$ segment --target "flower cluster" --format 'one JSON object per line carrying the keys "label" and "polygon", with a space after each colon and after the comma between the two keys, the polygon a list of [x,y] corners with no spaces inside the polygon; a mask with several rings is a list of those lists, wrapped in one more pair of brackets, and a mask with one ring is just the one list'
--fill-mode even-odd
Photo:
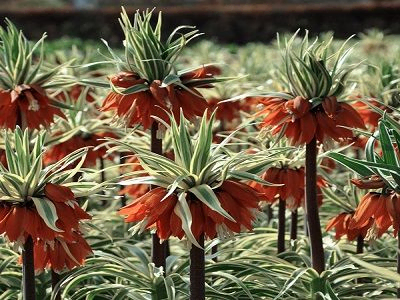
{"label": "flower cluster", "polygon": [[[292,210],[296,209],[304,205],[305,189],[305,172],[304,167],[296,168],[294,169],[285,167],[283,168],[271,167],[261,175],[261,178],[266,181],[276,184],[276,186],[266,186],[256,182],[249,184],[262,194],[268,203],[274,203],[280,199],[285,201],[288,208]],[[318,187],[317,196],[319,205],[322,205],[322,195],[321,188],[325,186],[326,184],[322,177],[318,176],[317,183]]]}
{"label": "flower cluster", "polygon": [[120,58],[109,48],[109,50],[119,69],[118,73],[109,77],[112,90],[105,99],[100,110],[106,111],[110,110],[115,111],[115,116],[127,126],[131,126],[135,124],[140,124],[146,129],[150,127],[153,122],[151,116],[155,116],[169,123],[169,118],[167,112],[171,112],[179,121],[180,109],[183,109],[183,113],[186,118],[192,118],[196,116],[201,116],[208,106],[207,102],[197,88],[211,88],[213,83],[218,81],[213,76],[221,73],[218,67],[212,66],[203,66],[199,68],[176,72],[175,61],[187,43],[198,35],[197,30],[191,30],[185,34],[180,31],[191,28],[187,26],[182,26],[172,32],[166,41],[162,41],[160,31],[162,19],[160,15],[157,24],[153,29],[150,23],[152,12],[147,11],[142,14],[136,12],[133,27],[126,12],[122,10],[120,22],[125,35],[124,46],[126,50],[124,59]]}
{"label": "flower cluster", "polygon": [[134,152],[143,168],[148,172],[147,176],[135,178],[139,175],[143,175],[143,171],[137,171],[125,175],[135,177],[121,182],[125,185],[148,183],[159,187],[149,191],[125,207],[121,209],[119,213],[126,216],[126,222],[139,222],[135,227],[140,231],[155,226],[157,234],[161,239],[166,239],[171,235],[180,238],[186,237],[189,241],[197,246],[200,235],[204,233],[206,237],[213,238],[217,235],[221,237],[230,237],[234,232],[239,232],[244,228],[251,229],[258,209],[258,203],[263,200],[262,194],[246,184],[239,181],[251,179],[263,184],[270,184],[255,174],[273,162],[273,157],[277,154],[272,150],[268,153],[261,152],[257,154],[250,155],[244,152],[237,156],[231,157],[226,150],[224,145],[232,138],[228,137],[218,145],[212,144],[212,128],[215,117],[214,113],[209,119],[205,111],[197,137],[192,141],[187,126],[187,122],[182,113],[180,126],[170,114],[170,129],[172,137],[174,153],[174,160],[161,156],[131,145],[126,149],[127,144],[120,143],[119,149]]}
{"label": "flower cluster", "polygon": [[338,141],[342,139],[348,139],[352,137],[352,131],[348,128],[366,128],[358,112],[348,104],[341,101],[339,97],[344,89],[344,81],[352,68],[342,68],[341,66],[348,52],[344,49],[344,45],[334,55],[328,55],[330,43],[315,42],[308,46],[308,35],[306,35],[297,50],[293,45],[297,32],[287,43],[283,55],[284,68],[282,72],[287,86],[291,92],[271,93],[260,102],[266,106],[260,111],[255,116],[264,116],[261,126],[272,127],[274,134],[279,132],[285,135],[295,145],[309,144],[314,138],[321,142],[331,139]]}
{"label": "flower cluster", "polygon": [[349,128],[364,128],[364,122],[354,108],[350,104],[338,102],[336,96],[330,96],[323,99],[320,105],[313,107],[312,103],[299,95],[292,99],[269,97],[260,101],[266,106],[260,111],[256,113],[258,116],[267,115],[263,120],[263,126],[273,126],[273,135],[282,131],[289,140],[295,145],[300,145],[310,143],[313,138],[315,138],[322,143],[328,138],[338,141],[352,138],[353,134]]}

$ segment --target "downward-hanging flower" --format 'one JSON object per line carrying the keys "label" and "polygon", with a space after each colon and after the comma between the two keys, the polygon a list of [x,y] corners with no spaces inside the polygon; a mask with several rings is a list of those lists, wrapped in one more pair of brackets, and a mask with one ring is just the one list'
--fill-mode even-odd
{"label": "downward-hanging flower", "polygon": [[[67,240],[72,240],[73,231],[79,230],[79,221],[92,218],[86,212],[81,209],[75,200],[75,196],[69,188],[60,185],[56,185],[51,183],[47,183],[44,188],[42,197],[44,203],[43,207],[34,205],[37,201],[37,193],[30,206],[26,203],[18,204],[9,203],[2,201],[0,205],[0,233],[5,233],[8,238],[11,242],[24,242],[26,237],[29,235],[34,239],[52,240],[58,236],[63,232],[63,238]],[[48,224],[49,220],[42,216],[44,209],[51,209],[58,218],[53,224]]]}
{"label": "downward-hanging flower", "polygon": [[216,98],[217,97],[212,97],[207,100],[211,110],[216,110],[217,108],[216,115],[216,119],[221,121],[222,122],[230,123],[231,122],[240,117],[241,104],[239,101],[231,102],[223,102],[224,99]]}
{"label": "downward-hanging flower", "polygon": [[342,64],[349,51],[344,49],[345,45],[332,55],[328,55],[330,43],[318,42],[316,41],[309,46],[307,33],[298,50],[294,48],[293,43],[297,33],[287,43],[283,56],[284,68],[283,73],[288,84],[289,92],[272,93],[261,101],[265,107],[255,115],[264,117],[262,126],[272,127],[272,134],[282,133],[295,145],[308,144],[315,138],[322,143],[329,138],[338,141],[342,139],[348,139],[353,136],[350,128],[365,128],[363,121],[354,108],[341,100],[340,96],[344,89],[344,81],[352,68],[343,68]]}
{"label": "downward-hanging flower", "polygon": [[62,86],[69,84],[68,77],[59,75],[60,71],[65,65],[61,65],[54,67],[44,66],[43,59],[43,52],[39,53],[39,56],[34,59],[36,49],[43,49],[43,42],[46,36],[45,34],[36,44],[32,45],[20,31],[8,20],[6,20],[7,28],[0,28],[0,62],[2,66],[0,70],[0,127],[13,129],[18,125],[25,127],[39,129],[41,125],[47,127],[54,122],[54,115],[65,116],[57,106],[61,105],[49,97],[46,89]]}
{"label": "downward-hanging flower", "polygon": [[[381,236],[392,225],[396,235],[400,227],[400,179],[398,171],[399,163],[399,157],[397,148],[400,142],[399,128],[397,122],[388,116],[386,114],[379,123],[379,135],[373,135],[369,140],[366,147],[366,160],[360,160],[347,157],[339,153],[331,153],[327,155],[359,174],[361,178],[352,180],[353,184],[362,189],[368,189],[381,190],[367,193],[361,200],[355,211],[354,215],[347,227],[351,230],[355,229],[362,230],[367,226],[371,226],[367,235],[371,238],[375,238]],[[374,150],[378,137],[382,154],[378,155]],[[371,220],[374,222],[370,225]]]}
{"label": "downward-hanging flower", "polygon": [[326,226],[326,231],[331,231],[329,230],[335,229],[335,237],[338,241],[342,236],[346,235],[348,240],[352,241],[361,236],[365,238],[369,230],[373,224],[373,219],[371,218],[366,222],[360,226],[355,226],[354,219],[353,221],[354,212],[344,212],[339,214],[328,222]]}
{"label": "downward-hanging flower", "polygon": [[349,229],[361,229],[367,227],[371,222],[373,220],[369,234],[371,238],[379,237],[388,230],[391,225],[393,225],[395,236],[399,229],[400,205],[398,195],[394,193],[387,194],[372,192],[368,192],[361,200],[359,205],[356,210],[352,220],[349,225]]}
{"label": "downward-hanging flower", "polygon": [[80,232],[74,232],[73,239],[71,240],[65,240],[61,238],[55,238],[54,240],[50,241],[37,240],[34,245],[34,263],[36,272],[40,272],[45,269],[49,268],[59,273],[65,269],[71,270],[75,267],[83,265],[86,258],[91,252],[91,248],[87,242],[82,236]]}
{"label": "downward-hanging flower", "polygon": [[[135,153],[143,168],[148,172],[148,176],[125,180],[122,184],[151,184],[157,186],[125,207],[121,209],[119,213],[126,216],[126,222],[140,222],[135,226],[139,231],[155,227],[157,235],[162,239],[166,239],[170,236],[181,238],[185,237],[192,243],[198,246],[198,239],[203,232],[208,238],[221,237],[230,237],[234,232],[239,232],[243,229],[251,229],[258,210],[258,202],[262,200],[262,195],[249,186],[239,181],[250,179],[265,184],[269,184],[255,175],[272,162],[276,151],[272,150],[268,153],[262,153],[250,155],[244,152],[232,157],[227,150],[226,145],[231,137],[226,138],[218,145],[212,143],[212,130],[215,114],[209,120],[205,111],[197,137],[193,140],[190,136],[187,127],[187,123],[182,114],[180,126],[170,115],[170,127],[175,158],[171,160],[167,158],[136,147],[130,147],[126,149]],[[140,171],[135,174],[142,175],[144,171]],[[132,172],[126,176],[136,175]],[[119,147],[125,146],[121,143]]]}
{"label": "downward-hanging flower", "polygon": [[[133,185],[128,185],[121,189],[119,193],[121,195],[128,195],[132,198],[135,199],[140,197],[147,193],[150,190],[150,186],[146,184],[135,184]],[[135,155],[134,155],[129,158],[126,162],[129,166],[123,168],[123,172],[128,172],[127,169],[131,169],[130,171],[134,172],[137,171],[142,171],[144,170],[140,163],[138,159]]]}
{"label": "downward-hanging flower", "polygon": [[[360,116],[363,120],[365,124],[366,125],[370,127],[371,132],[375,131],[378,125],[379,120],[381,117],[381,115],[373,110],[368,104],[362,101],[357,101],[351,105],[356,109]],[[382,105],[378,102],[372,99],[369,99],[368,102],[372,105],[380,109],[384,110],[388,109],[383,105]]]}
{"label": "downward-hanging flower", "polygon": [[[57,255],[53,246],[62,245],[71,260],[82,261],[82,256],[74,257],[74,251],[67,251],[68,248],[87,247],[82,241],[80,230],[81,221],[92,218],[78,204],[76,199],[94,192],[95,184],[85,183],[82,187],[82,183],[64,183],[77,173],[85,158],[87,149],[81,149],[71,153],[56,163],[43,168],[42,157],[45,150],[45,136],[43,132],[34,138],[33,146],[29,140],[29,132],[27,128],[23,133],[18,126],[13,134],[5,136],[5,143],[7,166],[0,164],[0,234],[4,234],[9,241],[22,245],[28,237],[32,237],[35,247],[42,245],[48,245],[43,251],[54,254],[49,255],[53,257]],[[66,167],[78,160],[80,161],[73,170],[66,170]],[[38,253],[35,257],[35,261],[46,260]],[[39,262],[36,269],[41,270]],[[59,266],[54,260],[55,265]]]}
{"label": "downward-hanging flower", "polygon": [[326,231],[335,231],[335,239],[339,240],[345,235],[350,242],[356,239],[359,241],[359,238],[367,238],[370,228],[372,228],[374,224],[373,218],[371,218],[361,226],[354,227],[354,215],[357,208],[362,200],[361,199],[365,195],[355,186],[350,184],[350,189],[347,188],[348,184],[346,184],[346,188],[339,183],[332,180],[332,185],[323,189],[324,198],[331,204],[340,208],[341,213],[335,215],[326,223]]}
{"label": "downward-hanging flower", "polygon": [[[171,111],[178,121],[181,107],[186,118],[191,118],[195,116],[201,116],[208,106],[207,102],[197,88],[212,88],[212,83],[217,82],[213,75],[220,74],[219,68],[212,66],[203,66],[199,68],[181,71],[176,71],[175,61],[188,42],[199,35],[197,30],[190,30],[194,27],[182,26],[172,32],[170,36],[164,42],[161,37],[161,14],[156,26],[152,27],[150,23],[152,12],[136,13],[133,27],[125,10],[121,14],[120,23],[125,35],[124,45],[125,49],[125,58],[120,58],[109,48],[111,54],[120,72],[109,77],[112,90],[105,99],[100,110],[105,111],[111,110],[115,112],[115,118],[129,127],[139,123],[146,129],[150,127],[153,122],[152,116],[156,116],[168,123],[169,118],[165,111]],[[185,33],[180,31],[190,29]]]}
{"label": "downward-hanging flower", "polygon": [[[280,168],[276,167],[271,167],[262,174],[261,178],[266,181],[276,184],[276,186],[266,186],[253,181],[250,185],[262,194],[268,203],[274,203],[280,199],[285,201],[288,208],[292,210],[296,209],[304,205],[305,189],[305,172],[304,167],[296,168],[292,168],[284,167]],[[318,181],[317,183],[318,187],[317,196],[319,205],[322,205],[322,195],[321,188],[325,186],[326,184],[322,177],[318,176]]]}
{"label": "downward-hanging flower", "polygon": [[245,108],[243,107],[246,102],[242,100],[238,101],[224,101],[235,97],[241,93],[241,86],[233,82],[229,83],[217,84],[213,90],[208,91],[207,101],[209,105],[209,111],[216,111],[215,116],[216,120],[220,121],[220,131],[228,130],[236,128],[240,122],[241,116],[241,111],[246,111],[247,107]]}
{"label": "downward-hanging flower", "polygon": [[[101,132],[97,133],[79,132],[70,138],[63,142],[58,143],[53,146],[46,152],[44,156],[44,160],[45,164],[51,164],[56,162],[63,158],[69,154],[79,149],[89,147],[85,162],[84,161],[83,167],[92,167],[96,165],[97,160],[106,156],[106,149],[100,145],[104,142],[104,138],[115,137],[115,135],[111,133],[107,133]],[[73,163],[70,167],[74,167]],[[57,133],[56,135],[53,137],[57,137]],[[110,155],[109,158],[113,158]],[[58,134],[61,135],[62,133]]]}

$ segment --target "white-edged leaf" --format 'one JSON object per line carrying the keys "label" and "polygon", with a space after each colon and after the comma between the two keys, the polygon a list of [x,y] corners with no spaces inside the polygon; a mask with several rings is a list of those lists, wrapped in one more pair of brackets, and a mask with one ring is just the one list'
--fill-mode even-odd
{"label": "white-edged leaf", "polygon": [[166,187],[170,186],[170,182],[163,180],[160,179],[153,176],[147,176],[145,177],[133,178],[129,179],[119,182],[119,184],[124,185],[132,185],[143,184],[154,185],[163,187],[168,188]]}
{"label": "white-edged leaf", "polygon": [[194,194],[199,200],[205,204],[211,209],[217,212],[221,215],[230,220],[233,222],[236,222],[234,218],[227,213],[222,207],[217,197],[211,187],[205,184],[204,184],[197,186],[193,187],[190,189],[188,191]]}
{"label": "white-edged leaf", "polygon": [[56,227],[56,222],[58,219],[58,217],[55,206],[51,201],[44,197],[45,198],[39,198],[33,197],[30,199],[32,199],[38,212],[38,213],[48,227],[57,232],[61,232],[63,231]]}
{"label": "white-edged leaf", "polygon": [[242,180],[248,180],[255,181],[262,184],[262,185],[269,186],[282,186],[285,184],[275,184],[264,180],[258,176],[254,174],[242,171],[231,171],[227,174],[229,174],[229,177],[231,177]]}
{"label": "white-edged leaf", "polygon": [[174,209],[175,214],[181,219],[182,223],[182,228],[186,235],[189,241],[197,247],[201,249],[203,249],[202,248],[197,241],[194,236],[191,230],[192,222],[192,216],[186,198],[186,194],[185,192],[178,194],[178,201]]}

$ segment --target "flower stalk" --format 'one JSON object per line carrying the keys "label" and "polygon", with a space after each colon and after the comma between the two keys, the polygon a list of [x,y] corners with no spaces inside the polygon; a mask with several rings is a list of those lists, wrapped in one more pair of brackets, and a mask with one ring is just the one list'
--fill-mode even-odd
{"label": "flower stalk", "polygon": [[205,300],[205,267],[204,244],[204,234],[201,234],[198,243],[203,248],[199,248],[193,244],[190,252],[190,300]]}
{"label": "flower stalk", "polygon": [[277,250],[278,254],[284,252],[285,250],[285,225],[286,221],[285,217],[286,205],[286,201],[280,198],[279,201],[278,208],[279,206],[278,213],[278,235]]}
{"label": "flower stalk", "polygon": [[30,235],[26,240],[22,254],[23,258],[23,300],[36,300],[35,289],[35,284],[34,261],[34,250],[33,240]]}
{"label": "flower stalk", "polygon": [[60,274],[57,273],[53,270],[51,270],[51,274],[52,290],[53,296],[55,293],[55,297],[54,295],[53,300],[61,300],[61,298],[60,291],[56,291],[61,278],[60,279]]}
{"label": "flower stalk", "polygon": [[360,234],[357,238],[356,252],[357,254],[361,254],[363,253],[364,243],[364,237],[361,235]]}
{"label": "flower stalk", "polygon": [[299,210],[295,209],[291,212],[291,219],[290,236],[290,240],[296,240],[297,238],[297,234],[298,216],[298,211]]}
{"label": "flower stalk", "polygon": [[306,200],[306,209],[308,228],[309,236],[311,247],[312,266],[318,273],[322,273],[324,270],[324,253],[322,241],[322,235],[319,214],[317,196],[317,165],[316,161],[317,153],[317,145],[316,138],[313,138],[311,142],[306,145],[306,159],[305,178],[306,188],[305,192]]}
{"label": "flower stalk", "polygon": [[[164,273],[166,269],[166,241],[160,243],[160,239],[157,234],[152,234],[152,260],[156,267],[163,267]],[[157,134],[158,129],[159,125],[155,120],[151,127],[151,152],[157,154],[162,155],[162,139],[158,139]]]}

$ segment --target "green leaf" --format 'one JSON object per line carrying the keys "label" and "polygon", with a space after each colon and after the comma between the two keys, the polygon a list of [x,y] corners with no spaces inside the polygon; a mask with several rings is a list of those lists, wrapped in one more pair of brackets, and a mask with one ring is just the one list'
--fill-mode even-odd
{"label": "green leaf", "polygon": [[205,204],[211,209],[217,212],[226,218],[234,222],[236,222],[236,220],[225,211],[222,207],[217,197],[211,187],[205,184],[201,184],[203,185],[196,186],[189,189],[188,191],[194,194],[199,200]]}
{"label": "green leaf", "polygon": [[327,156],[335,160],[343,165],[348,168],[354,171],[364,177],[373,175],[374,173],[371,169],[365,166],[364,161],[359,160],[350,158],[340,153],[330,152],[331,153],[327,153]]}
{"label": "green leaf", "polygon": [[162,180],[153,176],[145,176],[147,177],[142,177],[129,179],[119,182],[119,184],[124,185],[130,185],[143,184],[154,185],[163,187],[167,188],[170,184],[170,182],[168,181]]}
{"label": "green leaf", "polygon": [[197,247],[201,249],[203,249],[202,248],[197,241],[194,236],[191,230],[192,222],[192,217],[189,206],[188,206],[186,198],[186,194],[185,192],[178,194],[178,201],[174,209],[175,214],[181,219],[182,223],[182,228],[186,235],[186,236],[191,243]]}
{"label": "green leaf", "polygon": [[178,82],[180,82],[180,77],[178,75],[174,74],[170,74],[166,76],[163,81],[161,87],[165,87],[169,85],[174,84]]}
{"label": "green leaf", "polygon": [[56,227],[56,221],[58,220],[58,216],[57,214],[55,205],[49,200],[46,198],[41,198],[31,197],[34,203],[38,213],[43,220],[49,228],[57,232],[61,232],[63,231]]}
{"label": "green leaf", "polygon": [[194,150],[191,161],[190,166],[190,172],[195,174],[199,174],[199,173],[204,167],[207,163],[210,153],[212,141],[213,134],[212,133],[212,126],[215,114],[214,111],[209,121],[207,123],[207,109],[203,116],[198,135],[198,137],[195,143]]}
{"label": "green leaf", "polygon": [[379,136],[382,150],[383,154],[384,162],[387,164],[394,165],[398,167],[399,167],[398,159],[397,158],[396,151],[391,140],[390,135],[387,128],[383,122],[379,122]]}
{"label": "green leaf", "polygon": [[115,92],[125,95],[135,94],[136,93],[148,90],[149,89],[148,85],[144,84],[137,84],[133,86],[132,86],[121,91],[114,89]]}
{"label": "green leaf", "polygon": [[266,186],[281,186],[284,184],[275,184],[264,180],[258,176],[254,174],[248,172],[240,171],[232,171],[228,172],[228,177],[232,177],[241,180],[249,180],[254,181]]}

